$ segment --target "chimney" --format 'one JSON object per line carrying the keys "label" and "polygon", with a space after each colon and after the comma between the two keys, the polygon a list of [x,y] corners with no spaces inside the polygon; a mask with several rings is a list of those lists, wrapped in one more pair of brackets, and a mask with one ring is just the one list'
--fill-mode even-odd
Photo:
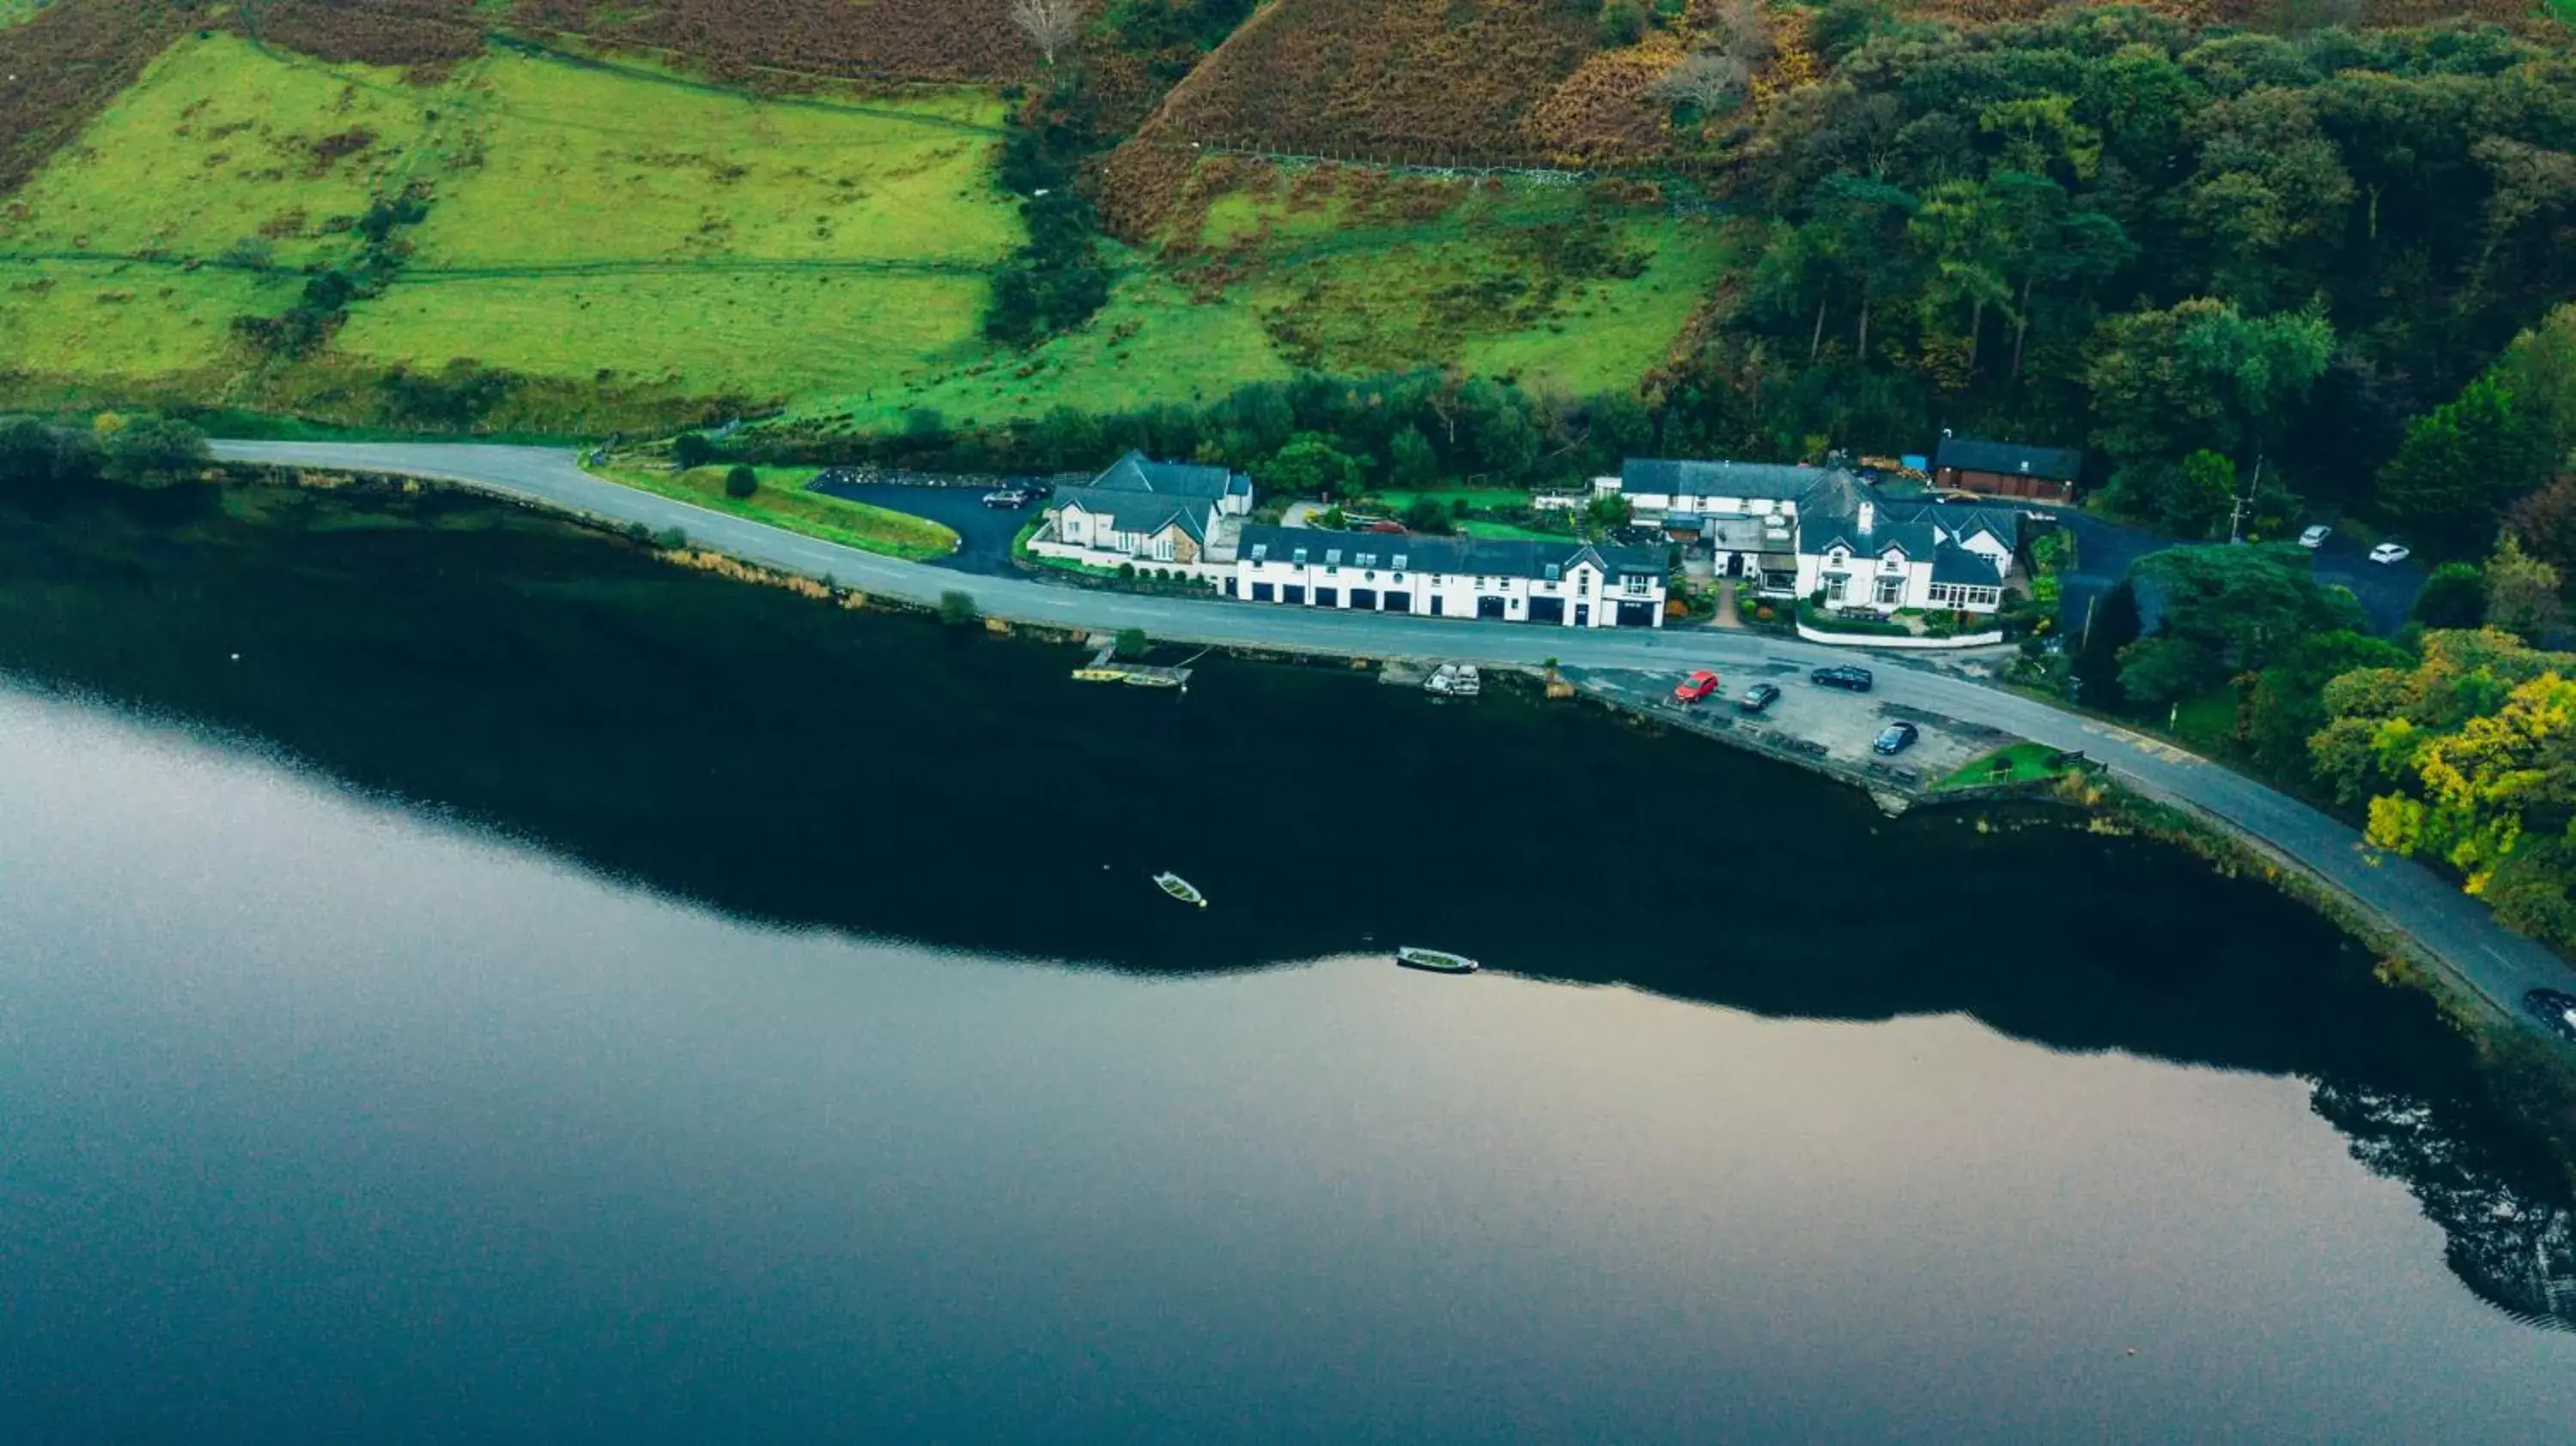
{"label": "chimney", "polygon": [[1874,527],[1874,502],[1864,498],[1858,505],[1856,516],[1856,530],[1865,537],[1872,532]]}

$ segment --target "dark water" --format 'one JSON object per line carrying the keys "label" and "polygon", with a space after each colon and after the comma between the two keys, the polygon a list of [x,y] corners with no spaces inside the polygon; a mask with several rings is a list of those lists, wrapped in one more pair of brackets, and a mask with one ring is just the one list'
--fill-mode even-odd
{"label": "dark water", "polygon": [[[2563,1173],[2495,1110],[2466,1045],[2310,915],[2164,848],[2007,817],[1880,819],[1852,794],[1724,751],[1505,696],[1448,709],[1344,673],[1216,664],[1184,698],[1070,684],[1066,650],[872,618],[685,573],[552,524],[436,497],[344,501],[246,492],[1,509],[0,958],[0,1441],[2563,1440],[2576,1413],[2576,1248]],[[1497,971],[1459,981],[1393,971],[1376,952],[1403,939],[1477,952]],[[1144,882],[1167,866],[1203,884],[1216,907],[1183,911]]]}

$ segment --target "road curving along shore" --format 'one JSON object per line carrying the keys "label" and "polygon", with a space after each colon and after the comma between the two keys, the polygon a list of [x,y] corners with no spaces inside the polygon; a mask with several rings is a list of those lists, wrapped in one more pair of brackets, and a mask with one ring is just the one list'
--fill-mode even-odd
{"label": "road curving along shore", "polygon": [[[1568,666],[1673,670],[1786,662],[1803,667],[1850,660],[1850,650],[1755,634],[1710,631],[1591,631],[1507,623],[1337,612],[1088,590],[1027,579],[975,577],[859,551],[607,482],[580,469],[573,452],[517,446],[420,443],[298,443],[221,441],[213,445],[219,461],[427,478],[619,525],[681,530],[694,543],[754,563],[928,606],[964,585],[984,613],[1022,622],[1089,630],[1139,629],[1172,641],[1321,655],[1446,659],[1525,668],[1553,658]],[[2536,1030],[2518,1001],[2532,987],[2576,988],[2576,973],[2546,950],[2498,925],[2484,907],[2421,865],[2369,848],[2353,828],[2266,785],[2152,738],[1982,683],[1878,657],[1879,692],[1887,701],[1994,727],[2054,748],[2085,751],[2131,789],[2198,814],[2298,868],[2503,1013]]]}

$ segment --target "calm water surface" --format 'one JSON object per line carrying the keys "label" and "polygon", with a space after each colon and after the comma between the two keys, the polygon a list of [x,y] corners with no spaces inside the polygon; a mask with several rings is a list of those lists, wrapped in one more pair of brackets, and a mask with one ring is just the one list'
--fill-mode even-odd
{"label": "calm water surface", "polygon": [[[1840,791],[1709,748],[1505,699],[1451,711],[1341,676],[1219,667],[1185,701],[1069,686],[1062,653],[856,617],[659,568],[558,528],[471,511],[398,528],[331,518],[0,518],[0,695],[0,1439],[12,1442],[1932,1440],[2564,1441],[2576,1412],[2576,1335],[2545,1327],[2567,1284],[2564,1181],[2485,1109],[2459,1042],[2307,915],[2159,848],[1991,819],[1879,820]],[[1374,950],[1416,927],[1502,966],[1468,981],[1394,971]],[[1211,886],[1203,916],[1154,897],[1142,871],[1170,864]]]}

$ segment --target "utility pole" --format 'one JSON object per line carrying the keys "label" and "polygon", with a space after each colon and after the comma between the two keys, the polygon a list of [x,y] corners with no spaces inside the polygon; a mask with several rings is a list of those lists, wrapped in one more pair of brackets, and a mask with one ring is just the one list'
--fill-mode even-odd
{"label": "utility pole", "polygon": [[2259,485],[2259,480],[2264,464],[2264,455],[2258,452],[2257,464],[2244,492],[2236,498],[2231,510],[2231,544],[2243,542],[2242,528],[2245,516],[2250,509],[2251,499]]}

